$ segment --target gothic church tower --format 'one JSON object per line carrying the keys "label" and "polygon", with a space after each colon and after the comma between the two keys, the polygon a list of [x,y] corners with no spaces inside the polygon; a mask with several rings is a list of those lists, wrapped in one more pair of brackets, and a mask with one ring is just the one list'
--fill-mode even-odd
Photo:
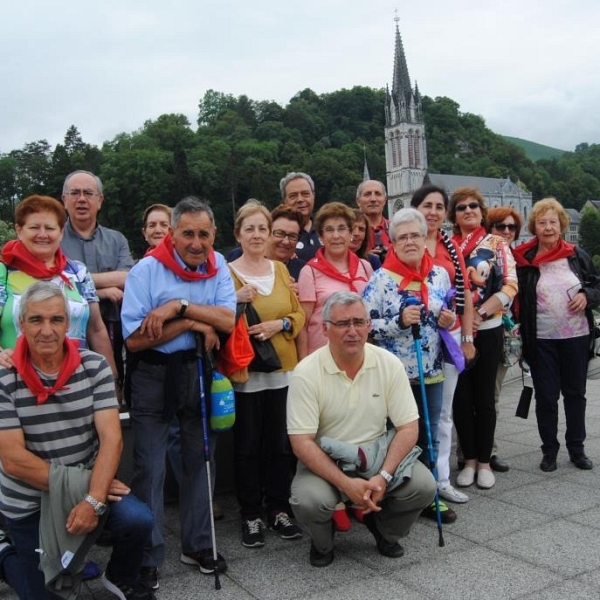
{"label": "gothic church tower", "polygon": [[396,31],[393,82],[392,89],[386,91],[385,115],[385,149],[387,180],[388,208],[390,217],[399,209],[409,205],[412,193],[422,185],[427,171],[427,158],[424,126],[420,96],[417,85],[412,89],[402,42],[398,25],[399,18],[395,17]]}

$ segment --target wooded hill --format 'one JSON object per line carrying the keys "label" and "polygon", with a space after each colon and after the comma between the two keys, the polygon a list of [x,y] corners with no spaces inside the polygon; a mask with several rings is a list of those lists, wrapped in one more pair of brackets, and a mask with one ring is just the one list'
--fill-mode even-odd
{"label": "wooded hill", "polygon": [[[138,257],[145,250],[140,231],[143,208],[157,201],[173,205],[186,194],[192,193],[208,199],[214,208],[219,229],[218,248],[233,245],[232,226],[234,210],[252,196],[272,207],[280,201],[278,182],[289,171],[306,171],[316,180],[317,206],[335,199],[354,204],[356,186],[362,179],[365,152],[372,179],[386,180],[384,149],[384,90],[356,87],[318,95],[308,88],[295,95],[285,107],[270,101],[254,101],[243,95],[238,97],[209,90],[199,102],[197,124],[194,128],[183,114],[167,114],[145,122],[136,132],[123,132],[100,148],[84,142],[74,124],[67,131],[63,142],[52,149],[46,140],[35,141],[0,156],[0,219],[10,222],[15,203],[34,192],[60,197],[64,176],[74,169],[88,169],[99,175],[104,183],[106,200],[100,221],[120,230],[127,236]],[[579,209],[588,198],[600,198],[600,145],[580,144],[576,151],[557,158],[533,163],[520,148],[488,129],[480,116],[461,112],[458,104],[447,97],[423,98],[430,172],[513,178],[532,191],[535,199],[554,194],[565,206]]]}

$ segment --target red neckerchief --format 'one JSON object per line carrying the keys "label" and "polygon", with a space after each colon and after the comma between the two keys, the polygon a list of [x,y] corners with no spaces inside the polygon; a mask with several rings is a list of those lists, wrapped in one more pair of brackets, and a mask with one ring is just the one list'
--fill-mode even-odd
{"label": "red neckerchief", "polygon": [[350,251],[348,253],[348,259],[349,271],[348,276],[342,273],[331,263],[324,257],[324,248],[319,248],[314,257],[307,263],[325,275],[337,280],[349,284],[350,291],[359,292],[354,285],[354,281],[363,281],[367,282],[369,280],[364,276],[357,276],[358,269],[362,262],[357,255]]}
{"label": "red neckerchief", "polygon": [[459,234],[455,234],[452,238],[458,245],[464,257],[467,258],[470,254],[488,234],[483,226],[479,226],[471,232],[463,239]]}
{"label": "red neckerchief", "polygon": [[567,258],[575,254],[574,247],[560,238],[557,245],[549,251],[541,253],[536,253],[531,261],[526,258],[528,251],[538,246],[539,242],[538,238],[534,238],[512,250],[517,266],[530,266],[539,267],[540,264],[550,262],[564,258]]}
{"label": "red neckerchief", "polygon": [[27,387],[37,398],[37,405],[45,403],[50,396],[63,389],[68,389],[65,384],[68,382],[72,375],[81,363],[81,355],[80,355],[77,342],[68,338],[64,339],[64,359],[62,364],[55,384],[50,388],[44,386],[29,357],[29,349],[27,341],[24,335],[20,335],[17,340],[14,352],[12,357],[17,371],[25,383]]}
{"label": "red neckerchief", "polygon": [[426,310],[428,307],[428,289],[425,282],[428,275],[434,267],[433,261],[429,253],[425,252],[421,260],[420,266],[418,270],[413,269],[401,261],[397,256],[393,248],[387,254],[382,267],[399,275],[402,277],[398,287],[398,291],[403,291],[413,282],[419,282],[421,289],[421,298]]}
{"label": "red neckerchief", "polygon": [[38,258],[29,251],[20,240],[11,240],[5,244],[2,253],[2,262],[12,268],[20,271],[31,277],[41,280],[47,280],[52,278],[58,276],[67,284],[70,289],[74,289],[71,283],[63,273],[67,265],[67,259],[59,246],[55,254],[54,266],[48,267]]}
{"label": "red neckerchief", "polygon": [[183,280],[191,282],[210,278],[216,275],[218,271],[215,254],[212,248],[206,262],[206,274],[200,273],[196,271],[186,270],[178,263],[174,256],[175,251],[172,242],[171,234],[169,233],[163,239],[154,249],[148,251],[145,256],[151,256],[160,262]]}

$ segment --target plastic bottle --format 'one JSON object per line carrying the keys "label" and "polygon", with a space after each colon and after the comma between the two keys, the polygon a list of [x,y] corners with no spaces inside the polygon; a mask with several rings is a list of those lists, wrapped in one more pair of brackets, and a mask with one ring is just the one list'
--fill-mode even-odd
{"label": "plastic bottle", "polygon": [[234,425],[235,419],[235,398],[232,385],[229,379],[219,372],[215,371],[213,374],[213,378],[211,386],[211,414],[210,421],[211,429],[216,432],[225,431],[229,430]]}

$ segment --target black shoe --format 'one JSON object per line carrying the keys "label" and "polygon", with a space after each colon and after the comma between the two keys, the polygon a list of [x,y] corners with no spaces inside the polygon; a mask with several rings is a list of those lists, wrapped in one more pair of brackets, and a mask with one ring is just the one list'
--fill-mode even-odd
{"label": "black shoe", "polygon": [[289,515],[285,512],[279,512],[271,517],[269,520],[269,529],[279,534],[281,538],[287,540],[302,538],[302,531],[298,526],[291,521]]}
{"label": "black shoe", "polygon": [[[213,574],[215,568],[212,548],[206,548],[197,552],[189,553],[181,553],[180,558],[180,562],[189,565],[197,566],[202,574]],[[217,562],[216,567],[219,573],[225,573],[227,569],[227,565],[225,559],[221,554],[217,554]]]}
{"label": "black shoe", "polygon": [[114,595],[123,600],[157,600],[151,588],[144,582],[140,580],[134,588],[115,579],[106,571],[102,576],[101,581],[104,587]]}
{"label": "black shoe", "polygon": [[508,463],[500,458],[496,455],[492,455],[490,461],[490,466],[493,471],[500,472],[508,472],[510,468]]}
{"label": "black shoe", "polygon": [[539,466],[542,471],[547,472],[551,472],[557,470],[556,455],[544,454],[541,462]]}
{"label": "black shoe", "polygon": [[583,451],[578,453],[570,453],[570,461],[579,469],[585,470],[589,470],[593,469],[593,462],[589,458]]}
{"label": "black shoe", "polygon": [[157,567],[140,567],[140,580],[145,582],[147,586],[154,590],[159,589],[159,576]]}
{"label": "black shoe", "polygon": [[314,546],[311,541],[310,555],[309,556],[310,564],[315,567],[321,568],[322,567],[326,567],[332,563],[334,559],[334,553],[333,548],[329,552],[323,553],[319,552]]}
{"label": "black shoe", "polygon": [[375,517],[373,513],[364,514],[364,523],[375,538],[378,551],[382,555],[391,558],[398,558],[404,556],[404,550],[402,546],[396,542],[390,542],[385,539],[378,529],[375,521]]}
{"label": "black shoe", "polygon": [[256,518],[254,519],[246,519],[242,521],[242,545],[249,548],[256,548],[264,546],[265,542],[263,532],[265,526],[261,518]]}

